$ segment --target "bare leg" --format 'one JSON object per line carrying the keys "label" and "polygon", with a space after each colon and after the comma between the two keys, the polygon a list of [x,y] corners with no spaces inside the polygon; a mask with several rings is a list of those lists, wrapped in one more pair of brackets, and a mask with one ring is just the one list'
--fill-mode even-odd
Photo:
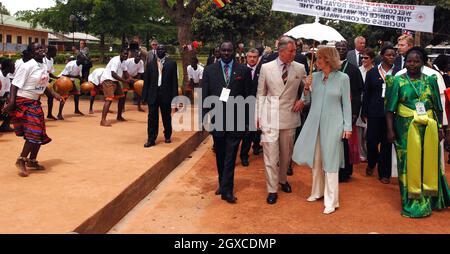
{"label": "bare leg", "polygon": [[79,109],[79,99],[80,95],[74,95],[75,113],[74,111],[75,114],[84,115]]}
{"label": "bare leg", "polygon": [[123,97],[119,99],[118,106],[117,120],[120,121],[127,121],[122,117],[122,113],[124,109],[125,101],[125,97]]}
{"label": "bare leg", "polygon": [[61,100],[63,101],[60,101],[59,110],[57,117],[58,120],[64,120],[63,115],[62,117],[62,112],[65,104],[65,100]]}
{"label": "bare leg", "polygon": [[18,158],[16,162],[16,166],[19,170],[19,175],[23,177],[27,177],[29,174],[26,168],[26,163],[25,165],[28,155],[30,154],[33,147],[33,144],[27,141],[24,144],[20,157],[21,158]]}
{"label": "bare leg", "polygon": [[94,114],[93,107],[94,102],[95,100],[95,96],[90,96],[90,101],[89,114]]}
{"label": "bare leg", "polygon": [[53,103],[53,96],[48,96],[48,111],[47,118],[49,119],[58,120],[52,115]]}
{"label": "bare leg", "polygon": [[140,112],[144,112],[146,111],[142,108],[141,101],[142,99],[140,98],[142,97],[136,94],[138,103],[137,106],[138,104],[138,111]]}
{"label": "bare leg", "polygon": [[110,123],[106,121],[106,118],[109,111],[109,109],[111,105],[112,101],[108,100],[106,100],[104,104],[104,105],[102,113],[102,117],[100,125],[103,126],[110,127],[111,125]]}

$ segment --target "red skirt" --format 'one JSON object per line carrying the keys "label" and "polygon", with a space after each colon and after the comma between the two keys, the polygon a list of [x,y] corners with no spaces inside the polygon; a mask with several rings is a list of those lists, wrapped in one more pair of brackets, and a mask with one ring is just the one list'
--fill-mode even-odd
{"label": "red skirt", "polygon": [[15,110],[11,114],[13,123],[16,135],[19,136],[24,137],[24,139],[31,143],[43,145],[51,142],[51,138],[47,137],[46,131],[44,115],[41,105],[40,101],[21,97],[16,97],[16,106]]}
{"label": "red skirt", "polygon": [[351,137],[348,141],[349,151],[349,158],[350,164],[359,164],[360,162],[359,146],[358,135],[358,127],[355,125],[353,125],[352,129],[352,133]]}

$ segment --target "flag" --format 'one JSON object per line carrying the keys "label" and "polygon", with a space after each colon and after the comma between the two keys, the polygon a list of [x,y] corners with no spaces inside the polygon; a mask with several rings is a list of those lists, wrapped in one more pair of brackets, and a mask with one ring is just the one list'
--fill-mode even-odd
{"label": "flag", "polygon": [[218,8],[222,8],[226,5],[224,4],[231,4],[232,2],[232,0],[213,0],[213,1],[216,5]]}
{"label": "flag", "polygon": [[213,0],[213,1],[217,6],[219,8],[223,8],[225,5],[223,1],[221,0]]}

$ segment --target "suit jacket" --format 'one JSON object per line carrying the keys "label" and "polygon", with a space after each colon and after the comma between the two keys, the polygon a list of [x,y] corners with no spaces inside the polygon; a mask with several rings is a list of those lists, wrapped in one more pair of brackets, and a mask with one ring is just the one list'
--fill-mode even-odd
{"label": "suit jacket", "polygon": [[351,50],[349,51],[348,51],[347,55],[347,59],[349,62],[350,63],[357,67],[360,66],[357,62],[356,54],[356,50]]}
{"label": "suit jacket", "polygon": [[214,64],[215,56],[211,56],[209,57],[208,57],[207,61],[206,66],[213,64]]}
{"label": "suit jacket", "polygon": [[[177,66],[176,62],[166,57],[163,67],[162,72],[162,83],[160,89],[161,102],[166,104],[171,102],[174,97],[178,96],[178,87]],[[150,105],[156,103],[157,98],[158,94],[158,83],[159,73],[157,64],[157,60],[155,57],[152,62],[147,66],[147,69],[144,74],[144,85],[142,95],[143,101],[146,101]]]}
{"label": "suit jacket", "polygon": [[382,98],[382,84],[385,83],[376,66],[367,72],[364,88],[363,104],[361,116],[368,117],[385,117],[384,104],[384,98]]}
{"label": "suit jacket", "polygon": [[405,67],[403,66],[402,65],[402,57],[401,55],[397,55],[394,61],[394,65],[393,74],[394,75],[398,72],[402,70]]}
{"label": "suit jacket", "polygon": [[[257,117],[260,121],[261,129],[273,129],[277,130],[282,129],[291,129],[296,128],[301,125],[300,113],[296,113],[291,110],[299,97],[298,95],[301,88],[301,82],[305,83],[306,72],[303,64],[292,62],[288,75],[288,80],[286,84],[283,83],[282,76],[277,62],[276,60],[269,63],[262,65],[258,83],[257,96]],[[267,121],[268,116],[273,116],[271,115],[278,116],[278,121]]]}
{"label": "suit jacket", "polygon": [[[242,137],[245,133],[245,126],[248,126],[248,117],[245,117],[245,122],[242,122],[242,119],[237,119],[241,112],[245,114],[245,110],[240,112],[241,108],[234,106],[235,110],[233,116],[234,125],[227,129],[227,122],[228,120],[228,125],[233,121],[227,118],[227,105],[231,105],[231,101],[225,102],[220,101],[222,104],[222,109],[216,108],[217,106],[205,108],[205,100],[210,99],[209,96],[215,96],[219,98],[223,90],[226,86],[226,82],[224,78],[221,62],[220,61],[205,67],[201,84],[202,92],[202,106],[203,104],[202,113],[203,119],[205,119],[205,114],[212,113],[216,114],[211,119],[211,123],[219,126],[209,132],[214,136],[223,137],[226,133],[236,137]],[[250,69],[244,65],[237,64],[234,60],[232,68],[231,79],[228,88],[230,90],[230,98],[241,96],[245,99],[250,94],[251,82],[251,76]],[[222,117],[222,122],[220,125],[216,118],[217,117]],[[244,129],[238,129],[243,123]]]}
{"label": "suit jacket", "polygon": [[[364,84],[362,76],[360,71],[359,68],[345,60],[342,65],[341,71],[342,71],[348,75],[350,80],[351,98],[352,110],[352,114],[355,115],[359,116],[360,111],[361,107],[361,96]],[[347,67],[344,72],[345,65]]]}
{"label": "suit jacket", "polygon": [[[249,91],[249,95],[252,95],[256,97],[258,85],[258,82],[260,74],[262,64],[258,64],[256,67],[253,79],[251,79],[251,85]],[[246,67],[249,68],[250,73],[251,73],[251,69],[252,68]]]}

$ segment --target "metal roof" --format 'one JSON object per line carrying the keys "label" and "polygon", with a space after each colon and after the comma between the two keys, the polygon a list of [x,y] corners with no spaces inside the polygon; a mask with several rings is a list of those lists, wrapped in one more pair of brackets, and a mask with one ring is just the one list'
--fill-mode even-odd
{"label": "metal roof", "polygon": [[0,14],[0,25],[19,28],[23,29],[39,31],[44,32],[51,32],[51,30],[47,29],[44,28],[39,25],[38,25],[35,27],[31,26],[33,25],[29,23],[24,21],[21,21],[16,18],[12,16],[2,14],[1,16]]}

